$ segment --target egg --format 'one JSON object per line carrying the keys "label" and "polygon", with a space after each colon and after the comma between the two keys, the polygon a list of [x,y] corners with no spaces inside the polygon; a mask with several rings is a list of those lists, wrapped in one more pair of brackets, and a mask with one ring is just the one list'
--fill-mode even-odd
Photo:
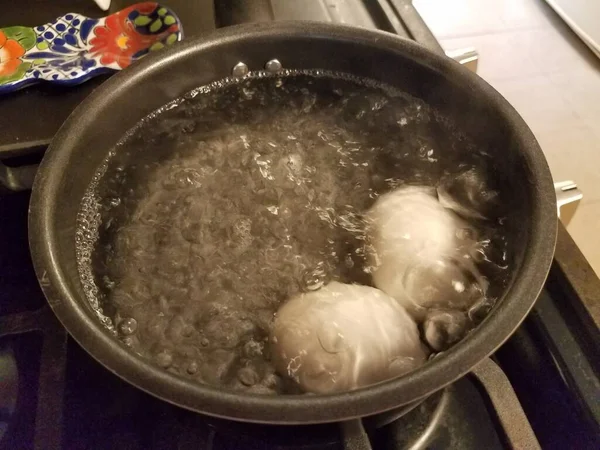
{"label": "egg", "polygon": [[369,244],[369,262],[375,286],[398,301],[415,319],[422,321],[430,308],[448,308],[467,309],[482,298],[487,284],[469,255],[477,242],[477,232],[453,212],[440,204],[433,189],[421,187],[404,187],[381,196],[366,215]]}
{"label": "egg", "polygon": [[424,345],[420,342],[417,324],[399,303],[378,289],[368,286],[331,282],[317,291],[300,294],[288,300],[278,311],[270,335],[272,358],[279,373],[295,380],[304,391],[315,393],[330,393],[347,391],[378,382],[407,373],[423,364],[428,356]]}

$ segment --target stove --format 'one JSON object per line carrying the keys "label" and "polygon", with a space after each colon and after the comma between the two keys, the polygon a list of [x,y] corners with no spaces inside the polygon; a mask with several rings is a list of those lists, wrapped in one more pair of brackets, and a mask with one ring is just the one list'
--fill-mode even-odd
{"label": "stove", "polygon": [[[600,448],[600,282],[561,224],[555,260],[547,282],[531,314],[513,336],[489,359],[485,360],[468,375],[415,406],[376,417],[346,423],[308,426],[269,426],[245,424],[207,417],[173,406],[132,387],[105,369],[69,338],[48,307],[34,273],[27,242],[28,191],[0,194],[0,431],[0,449],[242,449],[409,449]],[[381,29],[418,41],[436,51],[443,51],[408,0],[308,0],[301,2],[286,0],[240,0],[206,1],[163,1],[179,13],[188,36],[243,22],[291,19],[325,20]],[[0,123],[0,162],[14,172],[31,167],[73,107],[103,80],[98,80],[68,91],[43,86],[0,98],[0,112],[14,119]],[[0,25],[41,23],[70,10],[99,16],[103,13],[89,0],[21,0],[18,7],[10,5],[0,20]],[[111,9],[117,10],[132,2],[114,0]],[[31,126],[31,117],[36,117],[41,126]]]}

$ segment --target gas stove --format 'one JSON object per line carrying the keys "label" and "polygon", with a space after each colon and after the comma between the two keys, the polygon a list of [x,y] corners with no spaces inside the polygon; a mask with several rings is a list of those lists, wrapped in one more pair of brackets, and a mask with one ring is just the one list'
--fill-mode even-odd
{"label": "gas stove", "polygon": [[[415,406],[382,417],[363,419],[364,428],[357,428],[354,440],[345,439],[354,423],[305,426],[269,426],[237,423],[200,415],[169,404],[132,387],[105,369],[70,339],[45,302],[33,270],[27,240],[28,191],[0,194],[0,309],[0,449],[117,449],[364,449],[407,449],[600,448],[600,282],[561,224],[555,260],[547,282],[531,314],[513,336],[491,358],[484,361],[467,376]],[[408,0],[394,0],[317,0],[304,2],[273,0],[246,2],[230,0],[220,2],[175,0],[163,2],[175,10],[186,8],[181,16],[188,36],[209,31],[215,27],[260,20],[305,19],[340,22],[381,29],[418,41],[436,51],[441,49]],[[14,119],[0,123],[0,161],[15,169],[34,162],[67,115],[100,80],[71,90],[54,90],[43,86],[0,99],[0,111]],[[22,21],[41,23],[69,10],[97,16],[104,14],[90,1],[65,0],[48,2],[48,11],[43,10],[44,1],[24,0],[1,16],[0,27]],[[29,1],[37,5],[36,17],[23,16]],[[133,2],[112,1],[114,11]],[[37,117],[41,126],[31,126],[31,117]]]}

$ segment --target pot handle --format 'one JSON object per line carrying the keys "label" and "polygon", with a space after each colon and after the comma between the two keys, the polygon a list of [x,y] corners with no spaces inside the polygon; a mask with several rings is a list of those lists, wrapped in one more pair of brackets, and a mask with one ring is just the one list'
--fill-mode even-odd
{"label": "pot handle", "polygon": [[341,436],[343,440],[343,446],[344,450],[373,450],[368,436],[365,430],[364,425],[361,419],[357,417],[357,419],[348,420],[340,423]]}
{"label": "pot handle", "polygon": [[9,167],[0,162],[0,192],[5,191],[15,191],[15,192],[27,190],[31,190],[33,185],[34,178],[39,166],[38,164],[28,165],[16,167]]}
{"label": "pot handle", "polygon": [[476,366],[471,372],[475,377],[483,386],[491,402],[511,447],[514,449],[525,450],[541,450],[541,447],[528,420],[526,415],[507,376],[497,364],[490,358],[486,358]]}

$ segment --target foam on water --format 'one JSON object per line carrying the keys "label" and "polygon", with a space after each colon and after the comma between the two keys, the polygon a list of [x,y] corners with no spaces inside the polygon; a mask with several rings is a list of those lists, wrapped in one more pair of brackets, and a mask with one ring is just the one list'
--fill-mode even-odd
{"label": "foam on water", "polygon": [[[296,385],[276,375],[266,343],[273,317],[282,302],[300,293],[315,290],[331,281],[372,285],[368,255],[373,251],[367,238],[364,214],[383,193],[405,185],[443,186],[453,192],[447,181],[457,170],[477,172],[477,187],[486,182],[487,157],[445,118],[421,101],[389,86],[344,74],[319,71],[286,71],[278,75],[252,73],[243,79],[228,78],[196,89],[145,118],[119,142],[96,173],[82,201],[77,232],[78,265],[86,296],[104,324],[133,350],[169,371],[205,383],[257,393],[297,393]],[[501,288],[505,282],[506,243],[495,217],[474,218],[481,244],[475,248],[482,273]],[[432,327],[445,322],[446,314],[428,322],[428,333],[437,336]],[[484,301],[493,305],[493,289]],[[444,151],[451,146],[461,151]]]}

